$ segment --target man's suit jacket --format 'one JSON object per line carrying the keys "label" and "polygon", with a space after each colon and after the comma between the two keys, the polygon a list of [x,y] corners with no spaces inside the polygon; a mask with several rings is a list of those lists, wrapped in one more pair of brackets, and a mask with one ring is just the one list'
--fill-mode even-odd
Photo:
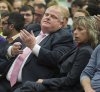
{"label": "man's suit jacket", "polygon": [[[54,76],[56,71],[57,73],[58,71],[57,66],[58,62],[62,55],[68,52],[75,46],[73,40],[72,34],[69,32],[64,31],[66,30],[58,30],[57,32],[50,34],[39,44],[41,47],[41,49],[40,49],[38,57],[37,57],[32,53],[31,53],[26,62],[22,70],[22,82],[31,81],[35,81],[40,78],[50,78]],[[6,69],[7,71],[6,70],[5,76],[8,71],[10,69]]]}
{"label": "man's suit jacket", "polygon": [[36,23],[31,23],[33,24],[30,24],[26,27],[28,28],[25,28],[27,31],[31,33],[31,30],[33,32],[36,37],[40,32],[41,28],[40,24]]}
{"label": "man's suit jacket", "polygon": [[22,80],[23,82],[30,81],[35,81],[40,78],[50,78],[54,76],[55,76],[58,71],[58,67],[57,67],[59,59],[60,59],[62,55],[68,52],[75,46],[73,40],[72,34],[69,32],[64,31],[66,30],[58,30],[57,32],[50,34],[39,44],[41,46],[38,57],[36,57],[32,52],[31,54],[27,60],[23,68],[22,73]]}

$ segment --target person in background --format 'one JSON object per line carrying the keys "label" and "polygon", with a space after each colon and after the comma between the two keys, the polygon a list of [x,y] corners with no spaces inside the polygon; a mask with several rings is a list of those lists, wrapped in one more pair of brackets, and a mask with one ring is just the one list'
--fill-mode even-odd
{"label": "person in background", "polygon": [[[14,59],[14,57],[11,59],[10,59],[10,55],[12,54],[15,55],[13,53],[13,49],[12,51],[8,56],[9,51],[8,48],[10,49],[10,47],[12,44],[14,49],[15,45],[14,47],[13,43],[18,42],[20,42],[22,44],[22,48],[24,46],[20,38],[19,37],[20,30],[23,29],[24,25],[24,21],[25,21],[23,16],[20,14],[16,12],[11,12],[13,13],[9,13],[8,18],[6,18],[6,19],[2,21],[3,29],[3,33],[7,38],[6,37],[7,40],[1,44],[0,45],[0,77],[4,76],[4,71],[6,71],[5,68],[6,70],[8,65],[9,67],[9,63],[10,65],[12,60],[13,61]],[[18,49],[21,47],[16,48]],[[0,80],[1,82],[2,78]],[[17,55],[20,53],[16,54]],[[5,91],[0,91],[3,92]],[[11,60],[10,62],[9,60],[10,60]]]}
{"label": "person in background", "polygon": [[25,21],[24,27],[25,29],[31,24],[34,22],[34,8],[33,7],[28,5],[23,5],[25,6],[22,6],[20,10],[20,15],[21,13],[24,17]]}
{"label": "person in background", "polygon": [[76,1],[78,0],[76,0],[72,2],[71,7],[71,14],[72,18],[74,14],[78,9],[82,9],[83,5],[83,4],[81,0]]}
{"label": "person in background", "polygon": [[29,5],[33,7],[34,7],[34,0],[29,0],[25,2],[24,5]]}
{"label": "person in background", "polygon": [[34,0],[34,4],[37,4],[42,3],[42,4],[46,5],[46,4],[45,0]]}
{"label": "person in background", "polygon": [[79,9],[74,13],[73,18],[74,20],[75,18],[84,16],[85,18],[85,16],[88,17],[90,16],[89,12],[85,10],[81,9]]}
{"label": "person in background", "polygon": [[[23,29],[25,20],[24,21],[24,17],[20,14],[16,12],[11,12],[13,13],[8,13],[10,14],[6,16],[8,17],[3,20],[2,21],[2,25],[3,35],[7,37],[4,38],[6,38],[6,42],[5,42],[1,45],[0,46],[0,59],[1,57],[6,59],[7,58],[8,60],[10,55],[8,55],[8,52],[7,52],[10,45],[11,45],[15,42],[21,42],[23,44],[20,38],[19,37],[20,30]],[[13,54],[13,51],[12,52]]]}
{"label": "person in background", "polygon": [[24,18],[21,14],[14,12],[12,13],[10,13],[7,17],[7,19],[6,17],[3,21],[2,19],[3,34],[5,37],[6,35],[6,39],[9,43],[13,43],[16,39],[17,38],[19,37],[20,30],[23,29],[24,23]]}
{"label": "person in background", "polygon": [[34,15],[34,22],[40,24],[42,18],[44,14],[46,9],[46,5],[44,4],[40,3],[38,4],[34,4],[34,12],[35,10]]}
{"label": "person in background", "polygon": [[38,79],[36,82],[28,81],[20,88],[15,90],[14,92],[83,92],[83,90],[80,84],[80,76],[82,71],[85,67],[89,61],[90,58],[93,50],[97,45],[98,43],[98,38],[97,31],[95,26],[95,22],[97,22],[92,18],[80,17],[75,20],[74,19],[74,24],[73,26],[74,30],[73,34],[74,40],[75,40],[77,44],[77,48],[76,48],[74,53],[72,54],[70,53],[68,58],[68,54],[65,54],[60,61],[61,62],[63,62],[60,68],[60,73],[58,77],[54,78],[42,79]]}
{"label": "person in background", "polygon": [[22,7],[23,3],[21,0],[14,0],[13,3],[13,8],[15,12],[19,12],[20,8]]}
{"label": "person in background", "polygon": [[23,15],[25,20],[24,29],[25,29],[29,32],[31,32],[32,31],[36,37],[38,35],[41,29],[40,24],[39,23],[35,23],[34,20],[34,18],[35,14],[34,16],[35,12],[33,7],[28,5],[23,5],[25,6],[22,6],[20,10],[20,14],[22,14]]}
{"label": "person in background", "polygon": [[[81,75],[80,79],[82,86],[83,87],[85,92],[100,92],[100,76],[99,78],[100,74],[100,70],[99,72],[100,65],[100,61],[99,63],[100,59],[99,60],[100,56],[100,45],[98,45],[93,52],[89,61],[89,62],[86,67],[83,71]],[[97,19],[97,20],[100,25],[100,15],[97,16],[94,17]],[[100,26],[99,29],[100,31]]]}
{"label": "person in background", "polygon": [[0,31],[0,35],[4,37],[5,38],[7,37],[3,35],[3,22],[4,24],[3,20],[4,22],[7,18],[8,20],[9,15],[9,11],[5,10],[1,11],[1,20]]}
{"label": "person in background", "polygon": [[47,7],[49,7],[53,5],[59,5],[58,1],[56,0],[47,0],[49,1],[45,0]]}
{"label": "person in background", "polygon": [[88,3],[84,8],[83,6],[83,9],[88,11],[91,16],[98,15],[100,15],[100,7],[99,6],[92,3]]}
{"label": "person in background", "polygon": [[76,18],[81,17],[83,16],[84,17],[89,17],[90,16],[88,12],[88,11],[81,9],[80,9],[76,10],[76,12],[74,14],[72,20],[73,18],[73,22]]}
{"label": "person in background", "polygon": [[6,1],[3,0],[1,1],[0,2],[0,10],[3,10],[1,11],[6,10],[8,11],[11,12],[13,11],[13,9],[11,5],[8,1],[4,0]]}

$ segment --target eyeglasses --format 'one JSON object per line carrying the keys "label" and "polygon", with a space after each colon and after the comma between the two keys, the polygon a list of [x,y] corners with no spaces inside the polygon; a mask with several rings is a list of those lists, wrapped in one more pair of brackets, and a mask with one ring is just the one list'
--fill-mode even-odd
{"label": "eyeglasses", "polygon": [[21,14],[24,16],[28,16],[27,17],[32,16],[32,14],[27,14],[29,13],[25,14]]}
{"label": "eyeglasses", "polygon": [[36,16],[42,17],[44,15],[42,14],[34,13],[35,17]]}
{"label": "eyeglasses", "polygon": [[20,7],[16,7],[13,9],[17,10],[20,10]]}

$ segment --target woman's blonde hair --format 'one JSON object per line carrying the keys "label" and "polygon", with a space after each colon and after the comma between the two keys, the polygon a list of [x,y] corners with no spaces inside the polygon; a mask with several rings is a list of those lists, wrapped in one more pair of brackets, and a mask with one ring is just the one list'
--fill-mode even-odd
{"label": "woman's blonde hair", "polygon": [[11,4],[6,0],[0,0],[0,3],[5,3],[7,5],[9,13],[10,12],[14,11],[13,10],[13,8]]}
{"label": "woman's blonde hair", "polygon": [[88,37],[88,43],[90,43],[90,44],[94,49],[96,47],[99,41],[98,36],[97,28],[96,21],[94,17],[79,17],[74,20],[73,28],[80,27],[78,26],[84,27],[87,31],[89,39]]}

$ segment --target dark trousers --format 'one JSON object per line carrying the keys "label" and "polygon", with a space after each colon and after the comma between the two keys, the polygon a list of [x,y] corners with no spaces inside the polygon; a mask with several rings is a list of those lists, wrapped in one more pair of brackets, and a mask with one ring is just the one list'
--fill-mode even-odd
{"label": "dark trousers", "polygon": [[12,92],[17,88],[21,86],[21,83],[17,83],[12,87],[10,86],[10,82],[6,79],[0,79],[0,92]]}

